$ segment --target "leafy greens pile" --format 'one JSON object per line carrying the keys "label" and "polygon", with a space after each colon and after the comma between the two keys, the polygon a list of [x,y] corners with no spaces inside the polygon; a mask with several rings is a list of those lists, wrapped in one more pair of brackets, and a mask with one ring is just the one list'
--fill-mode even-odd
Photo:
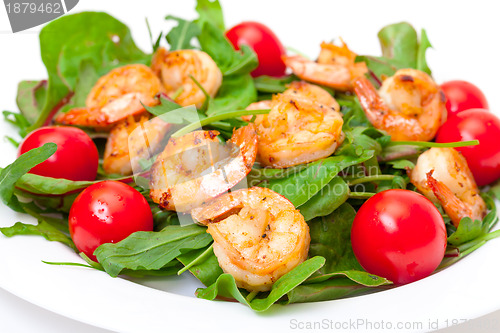
{"label": "leafy greens pile", "polygon": [[[198,297],[212,300],[218,297],[233,298],[257,311],[264,311],[276,302],[282,304],[328,300],[355,295],[371,290],[387,288],[392,282],[364,271],[354,256],[350,241],[350,230],[357,208],[374,193],[393,188],[414,189],[404,169],[414,167],[415,155],[433,143],[401,144],[391,142],[389,136],[373,127],[366,118],[356,98],[351,95],[334,93],[344,115],[345,141],[332,156],[307,164],[284,169],[264,169],[256,165],[248,177],[249,185],[266,187],[278,192],[288,189],[284,194],[304,216],[310,227],[311,241],[309,259],[279,279],[269,292],[253,293],[237,288],[234,278],[221,270],[212,249],[213,240],[204,227],[196,225],[180,226],[175,212],[163,211],[149,199],[147,191],[132,183],[149,201],[154,216],[155,232],[135,232],[120,243],[102,245],[94,252],[99,262],[94,262],[82,255],[88,264],[74,264],[102,270],[114,277],[121,275],[135,276],[180,274],[188,270],[207,287],[196,291]],[[16,101],[21,113],[3,111],[5,119],[17,127],[21,136],[49,122],[56,112],[84,105],[86,96],[99,77],[114,68],[131,63],[150,63],[151,55],[137,49],[127,26],[105,13],[85,12],[63,17],[47,25],[39,35],[42,59],[47,69],[48,80],[20,82]],[[219,130],[224,137],[230,137],[233,128],[245,124],[236,118],[250,112],[241,110],[251,103],[286,90],[286,84],[296,79],[293,75],[278,79],[264,76],[253,79],[249,73],[259,65],[255,53],[247,46],[236,52],[224,35],[224,21],[219,1],[198,0],[196,9],[200,17],[193,22],[167,15],[166,20],[173,20],[178,24],[164,35],[170,50],[200,48],[211,56],[223,73],[223,83],[216,98],[207,97],[206,103],[196,113],[204,125]],[[38,220],[37,226],[18,222],[10,227],[0,229],[4,235],[40,235],[51,241],[59,241],[77,250],[69,235],[67,221],[69,210],[78,193],[95,182],[56,179],[27,173],[31,168],[49,158],[56,150],[55,144],[47,144],[21,156],[0,172],[0,196],[3,202],[15,211],[32,215]],[[379,34],[383,56],[358,56],[357,61],[366,61],[375,82],[383,75],[392,75],[398,68],[409,67],[431,72],[425,60],[425,50],[431,46],[423,29],[420,41],[415,30],[405,22],[384,27]],[[483,221],[462,220],[457,230],[447,221],[449,249],[441,267],[446,267],[499,234],[490,232],[497,219],[495,204],[488,194],[484,194],[490,212]],[[146,109],[154,115],[162,115],[171,123],[189,126],[191,119],[172,112],[178,105],[163,98],[161,105]],[[164,33],[151,42],[154,50],[158,49]],[[489,192],[500,199],[500,184]],[[354,190],[358,184],[364,184],[365,191],[358,192]],[[101,173],[101,179],[113,176]]]}

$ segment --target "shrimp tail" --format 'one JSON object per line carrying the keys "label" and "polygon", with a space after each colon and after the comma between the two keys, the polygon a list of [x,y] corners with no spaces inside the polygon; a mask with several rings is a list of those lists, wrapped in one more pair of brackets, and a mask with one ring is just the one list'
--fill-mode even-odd
{"label": "shrimp tail", "polygon": [[383,126],[381,120],[383,119],[389,114],[390,110],[382,99],[378,94],[375,88],[371,82],[365,77],[361,76],[354,80],[353,84],[354,86],[354,90],[366,115],[368,119],[375,127],[379,128]]}
{"label": "shrimp tail", "polygon": [[436,197],[451,220],[454,226],[458,227],[460,220],[464,217],[468,217],[472,216],[472,211],[442,182],[435,179],[432,175],[434,171],[433,169],[426,174],[427,178],[427,184],[433,192]]}

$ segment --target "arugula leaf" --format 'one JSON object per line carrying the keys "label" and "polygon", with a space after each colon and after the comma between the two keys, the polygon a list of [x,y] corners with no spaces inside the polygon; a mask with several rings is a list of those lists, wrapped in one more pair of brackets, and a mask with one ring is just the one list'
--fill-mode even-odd
{"label": "arugula leaf", "polygon": [[468,217],[462,218],[456,231],[451,234],[448,238],[448,243],[452,245],[457,246],[468,242],[486,234],[490,231],[490,229],[497,220],[497,211],[495,203],[491,197],[486,193],[481,193],[481,195],[485,201],[487,207],[490,211],[484,218],[482,221],[478,220],[473,220]]}
{"label": "arugula leaf", "polygon": [[64,112],[70,109],[78,107],[85,107],[86,99],[90,92],[93,87],[98,80],[99,76],[92,62],[88,60],[83,60],[80,65],[79,72],[79,77],[77,78],[74,90],[74,93],[68,103],[60,109],[60,112]]}
{"label": "arugula leaf", "polygon": [[310,256],[323,256],[326,260],[326,264],[320,269],[319,274],[326,274],[339,271],[355,270],[363,271],[354,254],[351,246],[350,233],[352,225],[356,212],[352,206],[345,202],[331,214],[327,216],[320,217],[308,222],[310,228],[311,242],[309,252]]}
{"label": "arugula leaf", "polygon": [[57,145],[53,143],[46,143],[41,147],[33,149],[21,155],[11,164],[5,167],[0,173],[0,197],[3,202],[12,209],[18,212],[24,212],[18,201],[17,197],[13,196],[15,184],[18,180],[32,168],[44,161],[54,154],[57,149]]}
{"label": "arugula leaf", "polygon": [[158,232],[135,232],[123,240],[115,244],[107,243],[100,246],[95,250],[94,254],[105,270],[110,276],[115,277],[119,275],[124,269],[135,270],[156,270],[160,269],[180,255],[194,249],[199,249],[205,247],[212,241],[212,237],[206,232],[206,228],[194,224],[186,226],[168,226]]}
{"label": "arugula leaf", "polygon": [[222,72],[224,76],[233,75],[240,75],[249,73],[258,66],[257,56],[253,50],[247,46],[243,45],[240,51],[236,51],[225,36],[223,31],[220,30],[210,22],[205,21],[203,24],[200,35],[197,37],[200,43],[201,49],[210,55]]}
{"label": "arugula leaf", "polygon": [[191,49],[195,48],[191,43],[193,38],[198,37],[201,31],[199,25],[192,21],[188,21],[174,16],[169,15],[164,19],[169,20],[174,20],[178,22],[178,25],[172,29],[170,31],[166,36],[166,39],[170,46],[170,51],[186,49]]}
{"label": "arugula leaf", "polygon": [[386,26],[379,31],[378,36],[382,50],[383,57],[391,59],[403,67],[412,68],[416,68],[417,62],[418,36],[414,28],[408,22],[400,22],[402,23],[397,23]]}
{"label": "arugula leaf", "polygon": [[256,101],[257,97],[257,93],[251,76],[248,74],[244,75],[233,75],[225,77],[217,95],[214,99],[209,99],[207,111],[206,112],[209,116],[235,110],[244,109],[250,104]]}
{"label": "arugula leaf", "polygon": [[47,91],[47,80],[42,80],[40,81],[22,81],[18,84],[18,88],[17,93],[16,102],[21,113],[26,119],[30,124],[36,121],[45,102]]}
{"label": "arugula leaf", "polygon": [[378,77],[391,76],[398,70],[404,68],[414,68],[424,71],[430,75],[431,71],[427,64],[425,57],[426,51],[431,45],[429,41],[425,30],[422,30],[419,42],[416,30],[408,22],[401,22],[386,26],[379,31],[378,36],[382,51],[382,57],[369,56],[367,55],[356,57],[356,62],[364,61],[371,72]]}
{"label": "arugula leaf", "polygon": [[221,6],[218,0],[213,1],[207,0],[197,0],[196,10],[199,15],[199,21],[201,26],[205,22],[210,22],[221,31],[225,32],[225,28],[223,14]]}
{"label": "arugula leaf", "polygon": [[320,268],[321,268],[325,261],[323,257],[315,257],[305,261],[280,278],[273,284],[272,288],[267,296],[263,298],[255,298],[249,301],[245,297],[246,291],[240,291],[237,287],[234,277],[229,274],[224,274],[220,275],[215,283],[205,289],[201,288],[196,291],[197,297],[205,299],[212,300],[219,296],[236,299],[241,303],[246,305],[258,312],[264,311],[268,309],[276,302],[307,279],[312,274]]}
{"label": "arugula leaf", "polygon": [[423,71],[431,75],[432,73],[426,61],[426,52],[428,48],[432,48],[432,46],[429,40],[428,39],[425,29],[421,29],[421,35],[420,44],[418,48],[416,69]]}
{"label": "arugula leaf", "polygon": [[309,200],[334,178],[341,171],[349,167],[363,162],[369,159],[373,156],[373,151],[365,151],[359,156],[333,156],[308,164],[306,168],[285,178],[275,179],[270,179],[259,184],[259,186],[266,187],[284,196],[293,203],[296,208],[304,204]]}
{"label": "arugula leaf", "polygon": [[301,213],[304,217],[306,221],[312,220],[314,218],[320,216],[325,216],[330,214],[347,200],[349,196],[349,187],[342,178],[337,176],[333,178],[330,182],[304,204],[298,207]]}
{"label": "arugula leaf", "polygon": [[310,284],[303,284],[290,291],[287,295],[287,300],[283,302],[284,305],[288,304],[297,303],[315,302],[345,298],[361,294],[372,289],[374,289],[357,283],[347,278],[333,278],[320,283]]}
{"label": "arugula leaf", "polygon": [[[217,257],[214,254],[212,249],[210,249],[210,253],[206,256],[204,260],[195,264],[189,268],[189,271],[197,278],[206,286],[209,286],[215,283],[218,277],[223,274],[223,272],[218,263]],[[185,267],[205,252],[208,248],[201,248],[203,249],[194,250],[176,257]]]}
{"label": "arugula leaf", "polygon": [[257,91],[264,93],[281,93],[287,89],[287,84],[297,80],[298,79],[294,75],[290,75],[278,78],[265,75],[262,75],[254,78],[254,83]]}
{"label": "arugula leaf", "polygon": [[43,219],[39,219],[37,225],[27,224],[19,222],[10,227],[0,228],[0,232],[1,232],[7,237],[11,237],[17,235],[35,235],[42,236],[46,239],[50,241],[55,241],[60,242],[70,247],[77,252],[79,252],[70,237],[59,230]]}
{"label": "arugula leaf", "polygon": [[78,14],[66,15],[46,25],[40,33],[40,45],[42,60],[47,68],[48,76],[48,85],[44,105],[37,118],[28,130],[32,130],[41,126],[54,108],[66,97],[74,91],[79,75],[80,64],[85,60],[92,61],[96,69],[105,71],[122,63],[139,62],[148,62],[148,56],[138,49],[132,39],[130,31],[127,26],[106,13],[94,12],[83,12]]}
{"label": "arugula leaf", "polygon": [[312,277],[305,281],[304,284],[313,284],[320,283],[333,278],[346,277],[352,281],[358,284],[368,287],[375,287],[392,284],[392,281],[382,277],[369,273],[365,271],[353,270],[347,270],[343,271],[336,271],[334,272]]}
{"label": "arugula leaf", "polygon": [[[62,195],[67,194],[70,192],[81,190],[93,184],[100,182],[100,180],[94,181],[74,181],[61,178],[56,178],[46,177],[29,173],[28,173],[19,178],[15,185],[19,189],[35,194],[44,195]],[[122,179],[130,178],[126,176],[121,178]]]}

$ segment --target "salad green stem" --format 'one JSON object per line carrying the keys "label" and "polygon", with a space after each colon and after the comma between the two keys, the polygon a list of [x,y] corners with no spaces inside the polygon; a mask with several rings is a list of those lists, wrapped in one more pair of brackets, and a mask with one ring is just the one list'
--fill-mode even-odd
{"label": "salad green stem", "polygon": [[253,291],[249,293],[246,298],[246,301],[250,303],[255,297],[258,293],[258,291]]}
{"label": "salad green stem", "polygon": [[371,197],[377,193],[363,192],[350,192],[348,196],[349,196],[350,199],[367,199]]}
{"label": "salad green stem", "polygon": [[392,175],[372,175],[374,176],[369,176],[361,178],[351,180],[346,183],[350,186],[363,183],[376,181],[391,180],[398,176]]}
{"label": "salad green stem", "polygon": [[387,145],[388,147],[395,146],[408,146],[431,147],[435,147],[450,148],[470,146],[479,145],[479,141],[477,140],[471,140],[469,141],[454,142],[446,143],[427,142],[423,141],[392,141]]}
{"label": "salad green stem", "polygon": [[201,119],[199,123],[192,123],[180,129],[173,134],[172,135],[173,139],[184,135],[203,126],[222,120],[230,119],[247,115],[251,115],[266,114],[270,112],[270,109],[261,109],[259,110],[240,110],[219,114],[202,119]]}
{"label": "salad green stem", "polygon": [[192,261],[177,272],[177,275],[180,275],[189,269],[196,264],[200,262],[211,252],[213,247],[213,242],[204,252]]}
{"label": "salad green stem", "polygon": [[183,88],[182,86],[178,88],[173,94],[170,98],[175,101],[182,93],[184,90],[184,86]]}

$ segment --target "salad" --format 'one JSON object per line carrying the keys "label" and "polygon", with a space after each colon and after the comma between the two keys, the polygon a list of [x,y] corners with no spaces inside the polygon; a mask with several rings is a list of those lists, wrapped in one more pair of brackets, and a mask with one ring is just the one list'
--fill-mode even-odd
{"label": "salad", "polygon": [[[357,55],[344,43],[322,43],[317,61],[287,52],[273,32],[259,23],[245,22],[226,31],[219,2],[197,2],[198,19],[193,21],[167,16],[178,24],[170,31],[151,40],[154,53],[148,55],[136,47],[128,28],[108,14],[88,12],[65,16],[47,25],[40,34],[42,59],[47,68],[48,80],[20,82],[17,100],[20,112],[4,112],[5,119],[17,127],[24,141],[10,140],[19,147],[20,157],[0,172],[0,192],[3,202],[14,210],[34,216],[39,225],[16,223],[0,231],[7,236],[34,234],[69,245],[87,264],[76,263],[46,263],[84,266],[104,271],[111,276],[159,276],[191,273],[207,287],[192,292],[204,299],[234,299],[260,312],[273,305],[337,299],[412,282],[449,266],[500,234],[492,230],[497,220],[494,199],[500,192],[494,183],[500,176],[498,149],[484,144],[500,130],[500,121],[488,111],[470,108],[487,108],[486,98],[467,82],[449,82],[440,86],[433,80],[424,55],[430,43],[424,30],[419,35],[407,22],[390,25],[378,32],[383,56]],[[473,131],[471,122],[479,119],[489,131]],[[256,41],[248,36],[257,32],[264,37]],[[476,97],[460,100],[464,91]],[[160,46],[166,38],[168,48]]]}

